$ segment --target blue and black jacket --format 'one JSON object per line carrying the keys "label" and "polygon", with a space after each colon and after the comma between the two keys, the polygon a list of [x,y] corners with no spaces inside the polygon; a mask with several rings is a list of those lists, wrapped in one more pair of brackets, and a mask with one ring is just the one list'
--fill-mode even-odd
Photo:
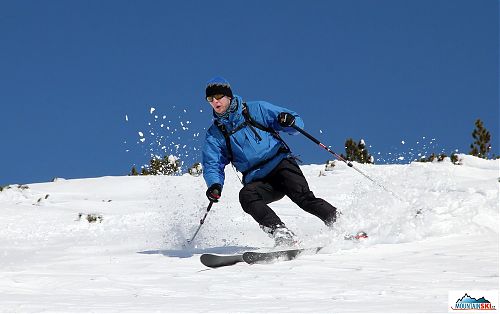
{"label": "blue and black jacket", "polygon": [[[207,131],[202,154],[202,159],[204,178],[208,187],[217,183],[223,186],[225,177],[224,172],[225,166],[231,162],[239,172],[243,173],[243,183],[247,184],[265,177],[285,158],[290,154],[284,142],[274,134],[248,124],[243,113],[244,104],[240,96],[235,95],[233,101],[236,101],[236,109],[225,118],[219,117],[214,113],[214,123]],[[282,112],[287,112],[295,116],[295,124],[302,129],[304,125],[298,114],[285,108],[279,107],[264,101],[252,101],[246,103],[248,114],[256,123],[277,132],[282,131],[292,134],[299,133],[293,128],[280,126],[278,122],[278,115]],[[230,144],[226,144],[226,138],[220,127],[221,125],[229,135]]]}

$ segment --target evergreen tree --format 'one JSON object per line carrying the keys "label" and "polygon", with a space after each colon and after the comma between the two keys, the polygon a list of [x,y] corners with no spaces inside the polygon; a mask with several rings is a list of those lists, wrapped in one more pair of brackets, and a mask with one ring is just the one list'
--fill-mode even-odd
{"label": "evergreen tree", "polygon": [[366,148],[366,144],[362,138],[357,144],[352,138],[346,139],[345,146],[346,156],[340,155],[345,159],[351,161],[355,161],[361,163],[374,163],[374,158],[371,156]]}
{"label": "evergreen tree", "polygon": [[476,128],[474,130],[472,134],[474,141],[470,146],[471,150],[469,154],[475,156],[486,159],[488,159],[488,154],[491,149],[491,137],[489,131],[484,127],[483,122],[478,118],[475,123]]}
{"label": "evergreen tree", "polygon": [[357,150],[357,145],[355,141],[351,138],[348,138],[345,143],[345,149],[346,155],[345,157],[342,153],[341,156],[345,159],[350,161],[354,161],[355,159],[356,154]]}

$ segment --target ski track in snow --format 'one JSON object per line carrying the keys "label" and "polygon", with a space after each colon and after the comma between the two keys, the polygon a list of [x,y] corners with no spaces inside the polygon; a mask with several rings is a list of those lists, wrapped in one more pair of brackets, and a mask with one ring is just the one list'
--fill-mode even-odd
{"label": "ski track in snow", "polygon": [[[184,240],[191,237],[206,209],[205,186],[203,178],[189,176],[109,177],[58,181],[51,183],[29,184],[27,189],[13,186],[0,192],[0,312],[259,312],[448,312],[448,290],[498,290],[498,251],[499,161],[488,161],[461,155],[464,164],[459,166],[448,163],[412,163],[408,165],[355,165],[409,202],[403,203],[340,162],[332,171],[319,175],[325,165],[307,165],[302,168],[315,194],[326,199],[342,211],[334,232],[328,231],[317,218],[304,212],[286,198],[271,205],[289,227],[297,233],[306,247],[322,245],[326,246],[318,255],[304,255],[293,261],[264,265],[239,264],[219,269],[208,269],[199,262],[199,255],[204,252],[233,253],[273,246],[271,241],[239,206],[238,195],[241,185],[232,167],[226,167],[226,183],[220,203],[214,205],[192,248],[183,248]],[[371,237],[358,243],[343,240],[344,234],[364,229]],[[88,223],[86,216],[103,217],[101,222]],[[416,210],[423,210],[423,214],[415,217]]]}

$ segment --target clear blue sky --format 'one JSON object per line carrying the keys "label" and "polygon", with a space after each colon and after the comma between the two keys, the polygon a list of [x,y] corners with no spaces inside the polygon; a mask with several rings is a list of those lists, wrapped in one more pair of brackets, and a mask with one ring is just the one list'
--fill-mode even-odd
{"label": "clear blue sky", "polygon": [[[499,131],[499,6],[496,0],[457,0],[257,1],[132,1],[80,0],[0,1],[0,184],[43,182],[55,177],[74,178],[128,174],[132,165],[147,164],[151,152],[161,153],[150,133],[167,136],[160,141],[182,145],[189,156],[187,162],[198,159],[203,137],[192,137],[211,124],[211,112],[204,98],[205,81],[219,74],[230,81],[235,92],[247,100],[263,100],[295,110],[303,116],[308,131],[341,154],[346,138],[365,139],[378,163],[398,161],[394,158],[411,152],[468,152],[475,119],[481,118],[493,136],[493,151],[498,155]],[[331,156],[301,136],[287,137],[291,147],[307,163],[323,163]],[[159,125],[164,114],[170,122],[189,121],[188,129],[172,133]],[[146,134],[145,143],[139,141],[139,130]],[[173,146],[167,145],[163,151],[168,152]]]}

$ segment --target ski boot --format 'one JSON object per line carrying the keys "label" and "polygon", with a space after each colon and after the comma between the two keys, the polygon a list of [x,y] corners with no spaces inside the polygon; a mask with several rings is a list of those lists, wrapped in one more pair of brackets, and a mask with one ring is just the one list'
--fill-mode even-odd
{"label": "ski boot", "polygon": [[262,230],[264,230],[275,242],[275,247],[281,247],[285,248],[292,247],[298,247],[299,243],[298,237],[289,229],[283,224],[279,224],[271,227],[261,226]]}
{"label": "ski boot", "polygon": [[323,221],[326,226],[331,230],[334,230],[334,226],[339,214],[342,214],[338,209],[334,207],[334,210],[329,217],[324,220]]}

